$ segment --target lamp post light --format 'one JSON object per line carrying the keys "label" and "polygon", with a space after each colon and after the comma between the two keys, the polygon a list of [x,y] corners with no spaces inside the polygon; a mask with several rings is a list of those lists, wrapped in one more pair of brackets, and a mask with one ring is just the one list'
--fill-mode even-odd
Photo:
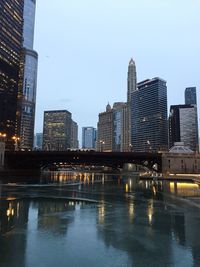
{"label": "lamp post light", "polygon": [[14,140],[14,150],[17,151],[18,151],[19,146],[19,142],[20,138],[16,136],[14,136],[13,135],[12,140]]}

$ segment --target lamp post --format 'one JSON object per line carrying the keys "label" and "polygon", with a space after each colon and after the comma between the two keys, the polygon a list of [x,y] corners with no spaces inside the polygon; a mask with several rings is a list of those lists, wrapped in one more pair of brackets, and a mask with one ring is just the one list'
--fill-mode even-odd
{"label": "lamp post", "polygon": [[14,140],[14,150],[17,151],[18,151],[19,146],[19,142],[20,138],[16,136],[14,136],[13,135],[12,140]]}

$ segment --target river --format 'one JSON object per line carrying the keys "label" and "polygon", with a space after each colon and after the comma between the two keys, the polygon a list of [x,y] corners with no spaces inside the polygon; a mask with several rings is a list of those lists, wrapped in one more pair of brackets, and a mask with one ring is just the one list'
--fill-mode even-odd
{"label": "river", "polygon": [[22,177],[11,176],[1,180],[0,187],[0,267],[7,267],[66,267],[89,267],[95,266],[99,267],[146,266],[200,266],[200,189],[198,185],[190,182],[149,181],[141,180],[137,177],[117,174],[66,172],[47,172],[37,177],[31,177],[27,174]]}

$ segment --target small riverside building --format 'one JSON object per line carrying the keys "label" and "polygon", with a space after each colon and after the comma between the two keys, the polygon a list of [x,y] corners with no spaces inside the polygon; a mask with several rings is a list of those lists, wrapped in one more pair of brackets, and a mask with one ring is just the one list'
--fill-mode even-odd
{"label": "small riverside building", "polygon": [[162,158],[162,172],[164,175],[167,174],[200,174],[200,154],[193,151],[187,147],[181,142],[178,142],[174,144],[174,146],[168,151],[170,152],[163,153]]}

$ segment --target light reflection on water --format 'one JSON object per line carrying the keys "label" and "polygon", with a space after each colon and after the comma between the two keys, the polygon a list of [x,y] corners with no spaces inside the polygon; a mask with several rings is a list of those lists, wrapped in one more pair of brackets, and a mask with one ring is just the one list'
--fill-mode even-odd
{"label": "light reflection on water", "polygon": [[37,181],[31,179],[28,183],[9,183],[5,181],[0,187],[0,266],[25,266],[132,266],[200,266],[200,239],[198,238],[200,221],[200,194],[198,185],[184,182],[148,181],[142,181],[134,177],[122,177],[118,174],[61,172],[49,172],[41,176]]}

